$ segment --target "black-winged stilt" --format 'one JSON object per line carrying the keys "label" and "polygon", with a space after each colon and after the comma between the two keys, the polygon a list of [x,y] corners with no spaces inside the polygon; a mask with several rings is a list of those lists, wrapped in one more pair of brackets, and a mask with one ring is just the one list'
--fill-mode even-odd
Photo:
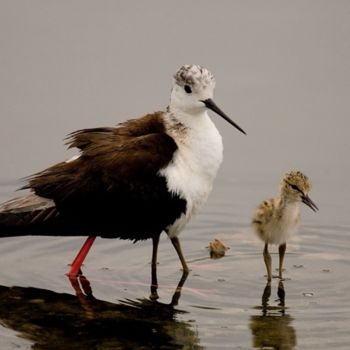
{"label": "black-winged stilt", "polygon": [[71,159],[52,166],[28,179],[28,183],[24,188],[30,189],[30,194],[4,203],[0,208],[0,237],[28,235],[89,236],[74,261],[68,274],[71,278],[79,274],[81,266],[96,237],[129,239],[135,241],[153,239],[152,272],[156,272],[157,252],[160,234],[165,231],[169,237],[178,255],[185,272],[189,270],[182,252],[178,235],[192,216],[205,203],[212,188],[212,184],[222,160],[223,149],[221,136],[206,111],[210,109],[244,133],[212,100],[216,80],[208,70],[197,65],[184,65],[175,73],[169,106],[165,111],[152,113],[137,119],[129,120],[115,127],[107,127],[79,130],[69,135],[67,142],[69,146],[79,149],[80,153]]}

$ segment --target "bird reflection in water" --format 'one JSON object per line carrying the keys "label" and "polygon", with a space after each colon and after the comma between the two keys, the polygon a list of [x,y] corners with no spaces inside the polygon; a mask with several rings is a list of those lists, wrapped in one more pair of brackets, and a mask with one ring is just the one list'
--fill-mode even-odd
{"label": "bird reflection in water", "polygon": [[271,293],[271,282],[267,283],[263,291],[262,298],[262,305],[255,308],[260,309],[262,313],[261,315],[251,315],[250,326],[253,338],[253,347],[261,349],[277,349],[286,350],[293,349],[296,345],[296,333],[291,323],[294,319],[288,314],[286,314],[285,297],[285,291],[283,282],[279,281],[277,293],[278,298],[275,306],[269,304]]}
{"label": "bird reflection in water", "polygon": [[181,289],[188,275],[184,274],[180,280],[170,303],[168,304],[145,298],[133,300],[127,299],[114,303],[96,299],[93,295],[90,283],[86,277],[82,275],[70,280],[76,294],[57,293],[49,290],[27,287],[12,287],[0,286],[0,317],[2,325],[19,332],[20,336],[33,342],[33,349],[93,349],[146,348],[150,347],[178,349],[187,348],[200,349],[199,339],[191,324],[177,319],[178,314],[186,313],[175,308],[181,295]]}

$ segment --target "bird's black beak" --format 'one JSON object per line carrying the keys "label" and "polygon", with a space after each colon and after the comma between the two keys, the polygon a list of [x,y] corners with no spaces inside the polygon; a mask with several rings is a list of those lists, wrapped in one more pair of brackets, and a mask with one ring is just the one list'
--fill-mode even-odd
{"label": "bird's black beak", "polygon": [[208,109],[210,109],[219,115],[228,122],[239,130],[243,133],[246,134],[246,132],[234,122],[217,106],[213,100],[209,98],[209,99],[204,100],[200,101],[203,102]]}
{"label": "bird's black beak", "polygon": [[316,204],[312,201],[308,195],[302,195],[302,202],[308,206],[315,212],[319,209]]}

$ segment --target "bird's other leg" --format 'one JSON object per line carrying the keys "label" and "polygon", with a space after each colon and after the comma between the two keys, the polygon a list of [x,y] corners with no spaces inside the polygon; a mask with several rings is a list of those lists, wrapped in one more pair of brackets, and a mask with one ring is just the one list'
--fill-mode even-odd
{"label": "bird's other leg", "polygon": [[282,279],[283,265],[284,258],[286,249],[286,243],[279,245],[279,276],[277,276],[281,279]]}
{"label": "bird's other leg", "polygon": [[151,294],[150,299],[155,300],[159,298],[157,291],[158,287],[157,276],[157,257],[160,234],[157,235],[152,237],[153,248],[152,252],[151,273]]}
{"label": "bird's other leg", "polygon": [[183,271],[188,273],[190,271],[188,267],[184,257],[182,251],[179,239],[175,236],[176,237],[171,238],[171,241],[177,253],[182,265],[183,269]]}
{"label": "bird's other leg", "polygon": [[271,256],[269,252],[268,251],[268,243],[265,243],[264,249],[263,251],[264,261],[266,266],[267,274],[267,280],[270,281],[271,281],[272,277],[271,264]]}
{"label": "bird's other leg", "polygon": [[71,265],[70,271],[67,274],[69,278],[76,278],[78,275],[82,274],[81,271],[81,267],[88,253],[96,238],[96,236],[89,236],[85,242],[77,255],[73,261]]}

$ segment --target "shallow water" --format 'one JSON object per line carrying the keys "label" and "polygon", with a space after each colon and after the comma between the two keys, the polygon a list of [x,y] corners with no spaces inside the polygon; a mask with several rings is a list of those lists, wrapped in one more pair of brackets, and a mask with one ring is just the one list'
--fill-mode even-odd
{"label": "shallow water", "polygon": [[[98,239],[86,261],[83,272],[91,287],[92,293],[83,278],[81,287],[73,286],[65,275],[68,263],[82,243],[82,238],[58,238],[29,237],[1,239],[0,252],[2,268],[0,280],[1,349],[27,348],[48,349],[73,349],[89,348],[104,349],[161,347],[165,348],[306,349],[347,349],[350,339],[348,328],[350,317],[349,279],[347,275],[350,264],[348,249],[349,224],[326,225],[317,219],[322,213],[313,214],[307,207],[301,209],[304,219],[299,232],[288,245],[285,266],[285,281],[273,280],[270,287],[266,285],[264,266],[261,253],[262,245],[249,230],[251,202],[249,193],[258,192],[259,184],[250,184],[249,189],[234,182],[224,181],[218,184],[208,205],[181,235],[184,251],[191,268],[189,276],[183,282],[178,259],[165,235],[160,244],[158,274],[158,301],[150,301],[150,264],[151,242],[133,244],[125,241]],[[215,260],[210,258],[206,247],[213,238],[220,238],[230,249],[224,258]],[[1,200],[7,198],[15,185],[1,186]],[[278,256],[274,248],[273,263],[277,267]],[[178,283],[183,284],[181,292],[176,293]],[[229,197],[234,188],[236,199]],[[247,198],[239,203],[236,198]]]}

